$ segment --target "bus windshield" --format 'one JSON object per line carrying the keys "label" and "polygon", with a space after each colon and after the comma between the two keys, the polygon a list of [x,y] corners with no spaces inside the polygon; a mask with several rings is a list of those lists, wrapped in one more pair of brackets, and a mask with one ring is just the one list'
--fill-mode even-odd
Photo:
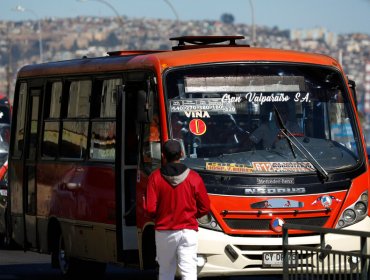
{"label": "bus windshield", "polygon": [[342,76],[332,68],[319,66],[291,64],[228,64],[175,69],[166,73],[165,82],[169,120],[170,137],[178,139],[183,143],[185,154],[184,160],[189,167],[219,172],[254,173],[305,173],[316,172],[319,166],[324,172],[354,167],[359,161],[359,150],[360,144],[354,116]]}

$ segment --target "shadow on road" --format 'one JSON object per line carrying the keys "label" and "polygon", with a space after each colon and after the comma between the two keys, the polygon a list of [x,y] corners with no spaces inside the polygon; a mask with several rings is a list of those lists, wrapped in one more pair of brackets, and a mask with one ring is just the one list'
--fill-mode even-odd
{"label": "shadow on road", "polygon": [[[39,263],[35,264],[20,264],[0,265],[0,280],[12,280],[16,279],[33,280],[54,280],[63,279],[58,269],[52,269],[50,263]],[[146,280],[156,280],[155,273],[148,271],[143,272],[136,270],[124,269],[119,267],[109,266],[108,265],[106,274],[104,279],[111,280],[125,279],[126,280],[135,280],[139,279]]]}
{"label": "shadow on road", "polygon": [[[0,250],[0,280],[63,280],[59,270],[51,268],[50,259],[50,255],[35,253],[35,252],[16,250]],[[114,265],[108,265],[104,279],[109,280],[155,280],[157,279],[155,271],[142,271],[135,269],[129,269]],[[228,277],[215,277],[199,278],[206,280],[282,280],[282,275],[271,275],[269,276],[250,276]]]}

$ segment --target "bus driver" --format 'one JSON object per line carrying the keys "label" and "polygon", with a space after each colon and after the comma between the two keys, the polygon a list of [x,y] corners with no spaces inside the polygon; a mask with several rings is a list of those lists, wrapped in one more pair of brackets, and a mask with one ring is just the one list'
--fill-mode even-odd
{"label": "bus driver", "polygon": [[[277,117],[275,112],[275,118],[269,118],[269,116],[264,115],[262,118],[261,125],[255,130],[250,134],[249,139],[255,144],[259,144],[262,140],[263,149],[270,149],[275,147],[275,143],[279,140],[279,133],[282,128],[279,127]],[[277,110],[281,117],[284,125],[287,130],[293,134],[302,134],[302,129],[298,124],[295,119],[289,117],[288,112],[287,106],[278,106]]]}

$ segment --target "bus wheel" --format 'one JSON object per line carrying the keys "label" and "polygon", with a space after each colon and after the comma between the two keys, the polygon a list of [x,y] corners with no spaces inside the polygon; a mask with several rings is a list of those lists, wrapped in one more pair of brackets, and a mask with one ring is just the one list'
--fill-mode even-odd
{"label": "bus wheel", "polygon": [[10,230],[9,229],[10,227],[9,222],[7,217],[7,213],[5,211],[5,231],[4,233],[0,233],[0,248],[3,248],[8,250],[15,249],[20,249],[20,246],[16,244],[14,240],[12,239]]}
{"label": "bus wheel", "polygon": [[[15,243],[8,232],[6,232],[1,238],[0,245],[2,242],[2,247],[5,249],[10,250],[15,249],[19,249],[19,247]],[[1,244],[0,246],[1,248]]]}
{"label": "bus wheel", "polygon": [[6,239],[5,234],[1,233],[0,234],[0,248],[6,248]]}
{"label": "bus wheel", "polygon": [[59,237],[57,250],[55,253],[58,260],[59,266],[59,268],[63,277],[69,279],[75,279],[78,275],[79,277],[79,271],[78,267],[77,260],[73,258],[71,258],[66,254],[64,240],[62,235],[60,232]]}
{"label": "bus wheel", "polygon": [[63,238],[61,233],[59,236],[58,248],[56,257],[58,258],[59,268],[64,279],[82,279],[92,277],[95,279],[103,279],[106,269],[106,264],[98,262],[81,260],[76,258],[69,257],[65,249],[64,239]]}

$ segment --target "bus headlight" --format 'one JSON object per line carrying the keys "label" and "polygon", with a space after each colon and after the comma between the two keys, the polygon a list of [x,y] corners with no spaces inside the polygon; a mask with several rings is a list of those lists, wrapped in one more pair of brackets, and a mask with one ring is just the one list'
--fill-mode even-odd
{"label": "bus headlight", "polygon": [[361,195],[361,200],[367,203],[368,201],[368,194],[369,193],[365,192]]}
{"label": "bus headlight", "polygon": [[211,213],[208,213],[208,214],[202,217],[197,219],[199,227],[205,228],[218,231],[222,231],[222,230],[215,219]]}
{"label": "bus headlight", "polygon": [[200,268],[204,267],[204,265],[205,265],[207,261],[206,257],[202,255],[198,255],[197,258],[197,266]]}
{"label": "bus headlight", "polygon": [[366,214],[367,208],[364,202],[360,201],[361,202],[357,202],[355,205],[355,207],[354,207],[356,212],[360,215],[364,215]]}
{"label": "bus headlight", "polygon": [[341,216],[336,225],[336,228],[343,228],[358,222],[362,220],[367,216],[368,210],[368,191],[364,191],[358,198],[354,203],[346,208],[343,212]]}
{"label": "bus headlight", "polygon": [[212,218],[210,214],[209,213],[205,215],[200,218],[198,218],[198,222],[201,224],[207,224],[211,222],[212,220]]}
{"label": "bus headlight", "polygon": [[347,223],[351,223],[355,220],[356,216],[356,214],[354,210],[350,209],[346,209],[343,214],[343,218]]}

